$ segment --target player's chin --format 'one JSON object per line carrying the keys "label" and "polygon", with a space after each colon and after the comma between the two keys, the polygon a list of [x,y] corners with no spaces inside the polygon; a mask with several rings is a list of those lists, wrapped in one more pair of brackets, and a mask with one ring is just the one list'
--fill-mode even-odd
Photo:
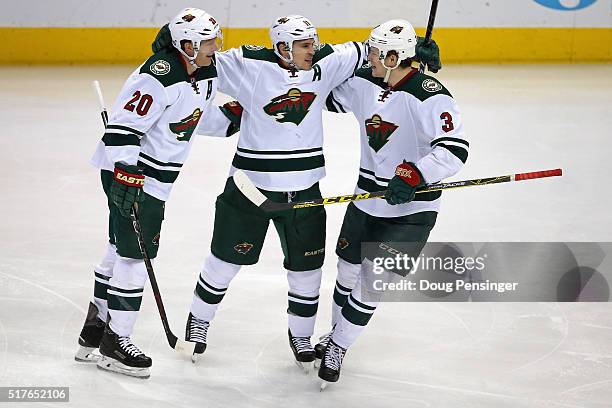
{"label": "player's chin", "polygon": [[313,64],[312,65],[312,60],[304,60],[301,67],[302,70],[310,70],[312,68]]}

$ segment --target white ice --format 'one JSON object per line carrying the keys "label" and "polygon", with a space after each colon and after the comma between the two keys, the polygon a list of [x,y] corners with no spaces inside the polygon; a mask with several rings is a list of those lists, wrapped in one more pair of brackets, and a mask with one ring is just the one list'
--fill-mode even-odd
{"label": "white ice", "polygon": [[[198,366],[178,357],[168,346],[148,287],[133,338],[154,360],[151,379],[141,380],[111,374],[74,362],[76,342],[93,286],[92,269],[104,252],[106,237],[106,209],[97,171],[87,163],[103,129],[90,81],[100,79],[109,106],[133,67],[48,67],[0,68],[0,147],[2,199],[0,203],[0,386],[70,386],[70,404],[81,407],[119,406],[142,407],[346,407],[612,407],[612,316],[609,303],[397,303],[381,305],[361,338],[348,352],[339,383],[320,393],[316,376],[305,376],[294,366],[286,335],[286,285],[279,242],[272,228],[259,264],[243,269],[231,286],[210,331],[209,348]],[[612,65],[504,66],[447,66],[437,76],[453,93],[462,110],[471,145],[469,162],[454,179],[467,179],[562,167],[563,177],[445,192],[443,205],[431,241],[611,241],[610,188],[612,137]],[[159,256],[155,266],[173,330],[181,335],[199,270],[211,239],[215,197],[222,189],[237,139],[199,139],[168,203]],[[327,176],[320,185],[327,196],[351,192],[357,177],[358,159],[357,125],[352,116],[325,115]],[[345,207],[329,205],[327,250],[317,335],[328,329],[336,258],[333,251]]]}

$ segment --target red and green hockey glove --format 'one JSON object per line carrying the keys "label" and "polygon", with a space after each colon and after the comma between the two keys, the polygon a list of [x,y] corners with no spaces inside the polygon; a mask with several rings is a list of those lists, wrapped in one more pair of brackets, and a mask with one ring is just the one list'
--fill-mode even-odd
{"label": "red and green hockey glove", "polygon": [[118,208],[121,215],[125,217],[130,217],[131,207],[135,203],[141,204],[145,198],[143,190],[144,182],[144,178],[143,169],[133,165],[127,165],[120,162],[115,163],[114,176],[110,191],[111,199]]}
{"label": "red and green hockey glove", "polygon": [[404,161],[404,162],[396,167],[395,175],[390,181],[385,195],[385,199],[389,205],[394,205],[408,203],[414,199],[417,189],[425,185],[425,182],[423,176],[414,163]]}
{"label": "red and green hockey glove", "polygon": [[230,101],[219,107],[223,113],[231,122],[226,134],[227,138],[240,130],[241,118],[243,112],[243,108],[238,101]]}

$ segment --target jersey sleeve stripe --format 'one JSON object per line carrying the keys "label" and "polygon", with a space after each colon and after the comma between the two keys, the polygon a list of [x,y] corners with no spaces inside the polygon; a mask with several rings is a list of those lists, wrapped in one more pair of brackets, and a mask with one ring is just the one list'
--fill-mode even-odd
{"label": "jersey sleeve stripe", "polygon": [[162,162],[155,159],[141,152],[139,157],[154,164],[158,166],[167,167],[175,167],[179,168],[183,165],[182,163],[166,162]]}
{"label": "jersey sleeve stripe", "polygon": [[140,146],[140,141],[139,137],[133,134],[123,134],[109,133],[105,133],[102,139],[103,143],[107,146],[125,146],[129,145]]}
{"label": "jersey sleeve stripe", "polygon": [[123,130],[136,135],[140,136],[144,136],[144,132],[139,131],[136,129],[121,125],[119,125],[109,124],[108,126],[107,124],[107,129]]}
{"label": "jersey sleeve stripe", "polygon": [[334,112],[337,113],[346,113],[346,112],[342,105],[334,98],[333,93],[331,91],[326,100],[326,104],[328,111]]}
{"label": "jersey sleeve stripe", "polygon": [[454,145],[445,144],[441,143],[437,143],[436,147],[441,147],[445,148],[451,152],[451,153],[462,161],[462,163],[465,163],[468,157],[468,152],[465,148]]}
{"label": "jersey sleeve stripe", "polygon": [[469,142],[463,139],[451,137],[439,137],[441,138],[434,139],[430,144],[431,147],[433,147],[440,142],[446,141],[459,143],[469,147]]}
{"label": "jersey sleeve stripe", "polygon": [[363,168],[360,168],[359,171],[365,174],[373,176],[376,180],[382,182],[387,183],[391,180],[389,179],[376,176],[374,172]]}
{"label": "jersey sleeve stripe", "polygon": [[180,171],[174,171],[157,169],[149,165],[142,161],[138,161],[138,165],[144,169],[144,175],[152,178],[162,183],[174,183],[178,177]]}

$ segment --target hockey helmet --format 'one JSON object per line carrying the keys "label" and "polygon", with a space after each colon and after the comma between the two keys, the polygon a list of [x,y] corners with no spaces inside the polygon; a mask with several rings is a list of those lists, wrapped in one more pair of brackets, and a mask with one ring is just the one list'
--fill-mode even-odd
{"label": "hockey helmet", "polygon": [[[217,20],[203,10],[195,8],[186,8],[170,21],[169,28],[172,39],[172,45],[183,55],[187,58],[190,64],[196,67],[195,60],[200,49],[200,42],[204,40],[218,39],[219,43],[219,51],[222,47],[223,38],[221,29]],[[194,56],[189,56],[182,48],[181,43],[184,41],[191,41],[194,51]]]}
{"label": "hockey helmet", "polygon": [[[314,39],[314,44],[315,50],[319,49],[320,43],[316,28],[309,19],[300,15],[288,15],[290,16],[280,17],[276,19],[270,29],[270,37],[274,51],[278,57],[289,64],[293,65],[293,42],[297,40]],[[289,59],[282,56],[278,48],[278,44],[284,44],[289,54]]]}

